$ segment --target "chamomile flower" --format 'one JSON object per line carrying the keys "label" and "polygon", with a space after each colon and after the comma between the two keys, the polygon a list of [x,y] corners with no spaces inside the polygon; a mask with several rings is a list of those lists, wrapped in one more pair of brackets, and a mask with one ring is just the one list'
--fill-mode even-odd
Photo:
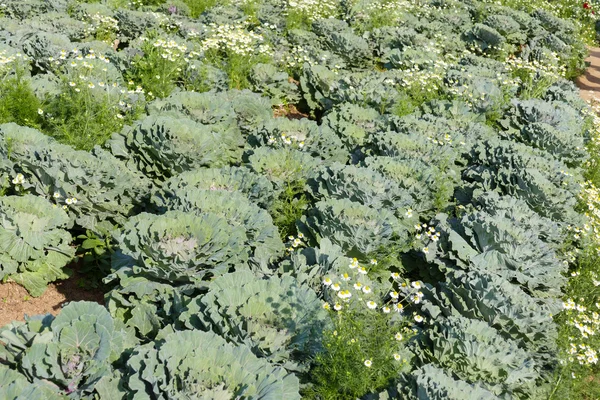
{"label": "chamomile flower", "polygon": [[395,303],[393,307],[396,312],[402,313],[404,309],[403,305],[400,303]]}
{"label": "chamomile flower", "polygon": [[367,274],[367,272],[366,268],[362,267],[359,266],[357,270],[358,272],[359,273],[365,275]]}
{"label": "chamomile flower", "polygon": [[370,360],[365,360],[364,363],[365,366],[370,368],[372,365],[372,361]]}
{"label": "chamomile flower", "polygon": [[353,286],[355,290],[361,290],[363,286],[360,282],[358,282],[353,285]]}
{"label": "chamomile flower", "polygon": [[349,299],[352,295],[350,291],[348,290],[342,290],[337,293],[337,296],[342,299]]}
{"label": "chamomile flower", "polygon": [[334,306],[334,310],[339,311],[343,308],[342,307],[341,304],[337,303]]}
{"label": "chamomile flower", "polygon": [[371,290],[370,286],[365,285],[364,287],[363,285],[362,291],[366,294],[368,294],[372,292],[372,288]]}
{"label": "chamomile flower", "polygon": [[387,306],[383,306],[382,309],[383,313],[386,313],[387,314],[391,312],[391,308]]}
{"label": "chamomile flower", "polygon": [[370,262],[371,265],[377,265],[378,263],[376,259],[371,259]]}
{"label": "chamomile flower", "polygon": [[394,272],[390,274],[391,278],[395,280],[399,279],[400,278],[400,274],[396,272]]}
{"label": "chamomile flower", "polygon": [[324,303],[322,307],[324,308],[322,309],[329,310],[330,310],[331,307],[329,303],[325,302],[327,303]]}
{"label": "chamomile flower", "polygon": [[348,281],[352,278],[347,274],[349,273],[344,273],[341,278],[344,281]]}
{"label": "chamomile flower", "polygon": [[339,283],[334,283],[336,284],[332,284],[331,287],[334,291],[338,291],[342,288],[341,287]]}
{"label": "chamomile flower", "polygon": [[393,356],[396,361],[400,361],[401,360],[401,356],[399,354],[395,353],[394,352]]}
{"label": "chamomile flower", "polygon": [[418,289],[422,288],[422,286],[420,282],[416,281],[415,281],[411,283],[411,286],[416,289]]}
{"label": "chamomile flower", "polygon": [[414,317],[414,320],[418,323],[419,323],[423,322],[424,318],[420,315],[416,314]]}
{"label": "chamomile flower", "polygon": [[391,291],[389,294],[392,299],[397,300],[399,297],[399,293],[395,291]]}
{"label": "chamomile flower", "polygon": [[329,277],[325,277],[323,281],[323,285],[328,286],[332,285],[333,282],[332,281]]}
{"label": "chamomile flower", "polygon": [[395,340],[400,341],[403,339],[403,335],[399,332],[395,334],[394,337]]}
{"label": "chamomile flower", "polygon": [[12,183],[16,185],[20,185],[24,183],[25,181],[24,175],[20,173],[18,173],[15,177],[14,179],[13,177]]}
{"label": "chamomile flower", "polygon": [[377,307],[377,303],[373,301],[368,301],[366,304],[369,309],[376,309]]}

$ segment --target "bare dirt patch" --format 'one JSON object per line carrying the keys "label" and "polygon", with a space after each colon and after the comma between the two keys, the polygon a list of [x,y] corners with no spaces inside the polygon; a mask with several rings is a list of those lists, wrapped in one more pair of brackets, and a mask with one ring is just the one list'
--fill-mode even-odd
{"label": "bare dirt patch", "polygon": [[64,305],[71,301],[77,301],[81,300],[92,301],[104,304],[104,294],[102,290],[97,288],[82,287],[81,282],[82,277],[76,270],[73,275],[68,279],[63,281],[59,281],[49,285],[45,293],[41,296],[37,298],[31,297],[25,289],[14,282],[0,283],[0,327],[5,325],[15,320],[24,321],[25,316],[41,315],[49,313],[53,315],[57,315]]}
{"label": "bare dirt patch", "polygon": [[297,119],[308,118],[309,115],[298,110],[297,106],[289,104],[284,106],[284,105],[280,106],[274,110],[273,114],[275,118],[279,118],[284,117],[290,119]]}

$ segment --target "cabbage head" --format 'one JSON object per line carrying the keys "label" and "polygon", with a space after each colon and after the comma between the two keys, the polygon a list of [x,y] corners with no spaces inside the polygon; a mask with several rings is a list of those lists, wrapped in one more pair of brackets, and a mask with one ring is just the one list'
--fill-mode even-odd
{"label": "cabbage head", "polygon": [[68,400],[67,396],[60,393],[54,384],[39,382],[31,383],[23,374],[4,365],[0,365],[0,398],[18,400]]}
{"label": "cabbage head", "polygon": [[173,285],[187,283],[198,283],[204,279],[227,272],[230,268],[245,265],[248,257],[248,251],[244,244],[246,236],[244,231],[229,224],[227,220],[213,213],[205,213],[194,215],[180,211],[169,211],[162,215],[143,213],[129,219],[120,231],[114,234],[117,250],[112,259],[113,270],[124,268],[132,268],[135,275],[156,281],[169,283]]}
{"label": "cabbage head", "polygon": [[454,375],[466,382],[479,384],[497,395],[514,395],[520,398],[537,398],[534,394],[541,383],[540,366],[536,364],[531,354],[520,348],[516,342],[502,337],[495,329],[482,321],[456,316],[452,316],[437,321],[426,331],[421,339],[423,348],[416,351],[424,363],[430,362],[453,372]]}
{"label": "cabbage head", "polygon": [[405,400],[438,399],[451,400],[487,400],[491,399],[506,400],[514,398],[510,396],[499,396],[488,390],[478,384],[471,384],[460,379],[456,379],[452,372],[436,366],[432,364],[426,364],[403,378],[391,394],[398,397],[382,397],[389,394],[385,391],[379,399],[394,398]]}

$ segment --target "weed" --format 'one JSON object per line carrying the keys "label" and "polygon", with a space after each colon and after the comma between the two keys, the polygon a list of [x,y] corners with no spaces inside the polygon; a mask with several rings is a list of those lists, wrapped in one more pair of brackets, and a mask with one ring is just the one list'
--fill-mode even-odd
{"label": "weed", "polygon": [[279,228],[280,235],[283,240],[289,236],[296,233],[296,223],[301,217],[307,208],[309,203],[304,191],[304,181],[291,181],[286,183],[283,191],[279,196],[270,209],[270,213],[273,217],[274,224]]}

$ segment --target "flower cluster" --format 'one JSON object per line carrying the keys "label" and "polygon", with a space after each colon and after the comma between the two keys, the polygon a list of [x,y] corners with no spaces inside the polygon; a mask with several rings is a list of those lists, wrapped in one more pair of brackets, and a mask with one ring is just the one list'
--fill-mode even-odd
{"label": "flower cluster", "polygon": [[280,61],[285,65],[290,68],[300,68],[304,63],[308,63],[308,64],[313,66],[314,62],[311,56],[311,52],[303,47],[298,45],[294,45],[290,50],[282,55],[283,57]]}
{"label": "flower cluster", "polygon": [[542,62],[538,60],[526,60],[520,57],[510,56],[504,61],[507,70],[511,72],[520,71],[526,71],[530,73],[538,75],[541,77],[550,77],[555,79],[564,78],[566,73],[566,66],[561,64],[557,53],[553,52],[547,56],[550,57],[550,62],[546,61]]}
{"label": "flower cluster", "polygon": [[161,58],[172,62],[176,62],[182,59],[187,59],[189,55],[189,57],[193,57],[199,54],[192,52],[188,53],[188,49],[187,46],[179,44],[173,40],[167,40],[159,38],[153,40],[146,37],[140,37],[140,41],[150,43],[151,46],[159,52]]}
{"label": "flower cluster", "polygon": [[63,197],[60,192],[56,191],[55,191],[52,196],[57,205],[63,204],[62,205],[62,209],[66,210],[70,207],[68,206],[73,206],[77,204],[78,200],[75,196],[67,197],[63,200]]}
{"label": "flower cluster", "polygon": [[287,135],[284,133],[277,137],[273,136],[269,136],[268,139],[267,144],[271,146],[277,144],[281,144],[285,145],[299,148],[303,148],[305,144],[304,141],[297,137],[297,135]]}
{"label": "flower cluster", "polygon": [[435,227],[424,223],[422,224],[415,224],[414,228],[416,232],[415,235],[415,239],[421,242],[422,246],[421,250],[424,254],[428,254],[430,250],[429,247],[430,243],[436,243],[440,238],[440,232],[435,230]]}
{"label": "flower cluster", "polygon": [[[430,94],[437,93],[444,85],[443,83],[444,73],[447,66],[444,62],[436,61],[432,67],[427,69],[421,69],[417,66],[403,70],[400,78],[397,83],[401,88],[405,89],[408,93],[419,92],[425,92]],[[389,84],[395,84],[394,80],[390,80]]]}
{"label": "flower cluster", "polygon": [[337,8],[338,2],[334,0],[288,0],[287,2],[286,11],[288,14],[293,13],[299,14],[311,21],[333,17],[337,14]]}
{"label": "flower cluster", "polygon": [[319,51],[312,51],[299,45],[293,45],[289,50],[277,55],[279,56],[278,61],[282,67],[287,68],[290,70],[295,71],[296,74],[300,74],[301,69],[306,62],[309,65],[321,65],[326,66],[337,75],[341,69],[342,71],[342,66],[336,63],[335,59],[328,53]]}
{"label": "flower cluster", "polygon": [[286,249],[289,253],[300,247],[304,247],[307,245],[304,241],[305,237],[302,233],[298,233],[297,237],[292,235],[288,236],[288,241],[286,244]]}
{"label": "flower cluster", "polygon": [[[583,204],[585,208],[585,215],[588,223],[578,229],[574,227],[572,228],[574,235],[582,236],[586,236],[591,240],[595,247],[599,256],[600,254],[600,188],[596,187],[592,181],[587,181],[582,184],[582,188],[578,195],[579,199]],[[592,151],[597,151],[600,147],[600,117],[595,113],[587,114],[592,118],[593,124],[593,129],[591,129],[591,141]],[[592,156],[585,166],[589,169],[593,169],[598,168],[598,159]],[[600,111],[600,102],[592,102],[591,106],[591,111]]]}
{"label": "flower cluster", "polygon": [[[75,95],[86,94],[101,101],[109,101],[115,119],[121,119],[133,113],[137,103],[144,92],[140,85],[136,88],[124,88],[116,79],[112,79],[108,69],[111,62],[104,54],[97,54],[94,49],[89,49],[85,56],[79,49],[75,48],[70,51],[62,50],[57,58],[49,57],[48,61],[52,63],[55,68],[55,73],[62,77],[68,91]],[[49,112],[45,117],[52,119],[53,115]],[[38,110],[39,115],[44,115],[44,110]]]}
{"label": "flower cluster", "polygon": [[584,344],[574,345],[576,344],[571,343],[568,352],[570,356],[570,361],[578,360],[577,361],[580,365],[589,364],[596,364],[598,360],[598,356],[596,350],[592,349],[591,347]]}
{"label": "flower cluster", "polygon": [[25,178],[23,174],[19,173],[12,179],[12,183],[15,185],[23,185],[25,182]]}
{"label": "flower cluster", "polygon": [[567,362],[577,362],[581,365],[585,365],[596,364],[598,361],[597,352],[584,341],[595,334],[600,326],[600,303],[594,303],[595,310],[591,310],[582,304],[578,304],[571,297],[563,302],[563,308],[568,316],[568,325],[577,329],[579,337],[569,336],[569,348],[567,351],[568,357]]}
{"label": "flower cluster", "polygon": [[372,1],[367,3],[359,10],[354,18],[364,22],[372,22],[379,18],[385,17],[385,21],[386,25],[393,25],[398,22],[403,15],[414,8],[412,2],[405,0],[379,0],[377,1]]}
{"label": "flower cluster", "polygon": [[181,81],[188,70],[196,68],[190,62],[198,57],[199,53],[188,49],[188,47],[173,40],[167,40],[160,37],[151,37],[143,36],[138,39],[142,44],[143,55],[137,57],[132,63],[132,67],[127,75],[134,81],[145,89],[147,97],[151,99],[168,96],[176,86],[177,83]]}
{"label": "flower cluster", "polygon": [[[323,304],[323,308],[330,311],[335,328],[333,332],[334,342],[354,353],[351,362],[360,363],[360,368],[377,369],[398,369],[407,364],[410,357],[405,346],[406,341],[415,334],[417,328],[410,328],[415,323],[420,324],[425,320],[421,315],[414,313],[411,320],[404,313],[406,306],[412,303],[417,304],[423,302],[422,283],[402,280],[398,272],[391,273],[391,279],[383,284],[368,277],[369,270],[378,266],[378,261],[374,258],[362,264],[355,258],[350,260],[348,265],[336,274],[330,273],[323,278],[322,284],[324,288],[323,295],[326,300]],[[359,368],[358,366],[344,365],[345,369]]]}
{"label": "flower cluster", "polygon": [[118,20],[109,16],[97,13],[87,16],[87,22],[88,26],[85,31],[86,36],[93,36],[99,40],[104,41],[111,44],[119,31]]}
{"label": "flower cluster", "polygon": [[0,50],[0,77],[11,72],[15,70],[15,66],[19,66],[20,64],[29,62],[29,58],[21,53],[12,53],[8,54],[7,50]]}
{"label": "flower cluster", "polygon": [[[406,306],[402,303],[411,303],[418,304],[422,302],[423,294],[420,290],[421,282],[412,282],[402,281],[398,273],[392,273],[388,288],[379,287],[376,282],[372,282],[368,277],[369,268],[375,267],[379,263],[374,259],[370,260],[367,266],[361,265],[355,257],[349,264],[347,271],[338,276],[329,275],[324,278],[322,284],[328,289],[324,295],[329,301],[325,302],[323,306],[326,310],[332,308],[336,311],[340,311],[345,308],[354,309],[378,310],[384,314],[397,313],[402,313]],[[422,317],[416,316],[415,320],[421,323]]]}
{"label": "flower cluster", "polygon": [[232,53],[241,56],[264,55],[271,55],[272,51],[269,45],[264,43],[264,38],[261,34],[247,30],[247,27],[243,25],[229,25],[231,24],[217,25],[213,23],[209,25],[209,32],[208,36],[202,43],[202,49],[205,51],[213,50],[218,51],[222,51],[229,54]]}
{"label": "flower cluster", "polygon": [[169,9],[170,15],[155,12],[151,12],[151,15],[158,21],[159,25],[164,31],[169,32],[177,32],[181,27],[181,22],[171,16],[177,13],[177,7],[172,5]]}

